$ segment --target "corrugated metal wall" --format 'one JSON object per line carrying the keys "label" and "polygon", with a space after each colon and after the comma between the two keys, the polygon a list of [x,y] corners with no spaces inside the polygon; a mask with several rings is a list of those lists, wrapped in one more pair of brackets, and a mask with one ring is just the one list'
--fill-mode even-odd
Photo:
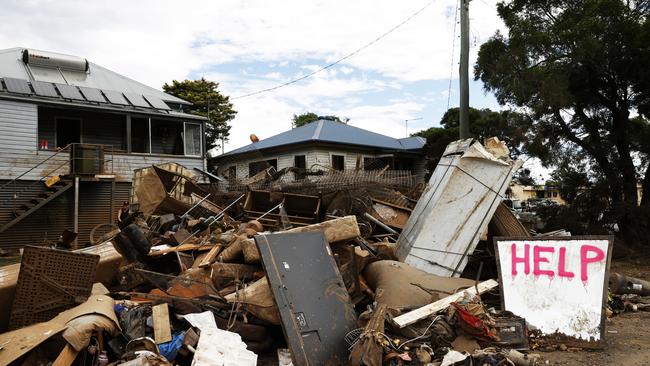
{"label": "corrugated metal wall", "polygon": [[[55,241],[64,229],[72,230],[74,226],[74,187],[73,187],[26,218],[0,235],[0,249],[11,250],[27,245],[38,245],[43,244],[45,240]],[[116,182],[113,198],[113,206],[115,212],[111,212],[111,182],[98,182],[82,181],[80,185],[79,202],[79,232],[78,243],[82,245],[89,242],[90,232],[96,225],[110,222],[112,217],[121,206],[121,202],[128,200],[130,189],[130,183]],[[4,219],[10,216],[13,206],[0,206],[0,217]],[[32,182],[20,181],[19,184],[25,185]],[[4,195],[0,193],[0,197],[4,200]],[[0,181],[1,185],[7,181]]]}

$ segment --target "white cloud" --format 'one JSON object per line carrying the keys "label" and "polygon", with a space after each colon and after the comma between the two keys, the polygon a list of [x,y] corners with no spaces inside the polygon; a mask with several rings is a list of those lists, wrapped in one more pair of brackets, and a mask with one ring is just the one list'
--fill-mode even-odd
{"label": "white cloud", "polygon": [[[270,2],[262,0],[241,2],[205,1],[117,1],[107,2],[67,1],[5,1],[0,19],[0,45],[11,47],[19,45],[80,55],[154,86],[174,78],[183,78],[192,71],[227,62],[285,62],[290,60],[300,64],[304,58],[334,60],[358,48],[394,26],[428,2],[424,1],[401,2],[369,0],[357,1],[297,1]],[[373,70],[383,75],[405,81],[448,78],[453,26],[453,10],[456,0],[439,0],[399,29],[345,62],[349,66],[365,70]],[[501,26],[494,10],[488,12],[482,4],[473,17],[472,29],[482,36],[488,36]]]}
{"label": "white cloud", "polygon": [[[235,96],[270,87],[315,70],[348,54],[384,33],[427,4],[428,0],[397,2],[388,0],[332,1],[306,1],[292,0],[273,2],[262,0],[240,1],[138,1],[116,0],[109,2],[4,0],[0,17],[0,48],[22,46],[78,55],[158,89],[164,83],[198,74],[220,83],[220,89],[229,95]],[[449,75],[456,0],[437,0],[420,14],[399,29],[345,61],[306,80],[272,92],[233,101],[238,114],[233,122],[231,141],[227,148],[235,148],[248,143],[248,135],[255,132],[261,139],[288,129],[292,114],[306,111],[350,117],[352,125],[398,137],[404,136],[403,120],[412,116],[419,116],[434,95],[405,95],[400,91],[413,82],[447,79]],[[486,38],[502,26],[493,7],[471,2],[472,32]],[[368,95],[389,92],[399,93],[380,101],[368,99]],[[275,69],[263,71],[255,68],[261,63]],[[478,48],[472,48],[471,60],[475,59]],[[484,0],[494,5],[498,0]],[[278,70],[290,66],[290,71]]]}

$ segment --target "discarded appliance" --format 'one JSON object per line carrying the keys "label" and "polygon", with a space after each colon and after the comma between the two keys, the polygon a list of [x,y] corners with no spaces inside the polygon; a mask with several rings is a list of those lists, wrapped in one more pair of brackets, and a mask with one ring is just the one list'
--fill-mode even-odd
{"label": "discarded appliance", "polygon": [[96,255],[39,247],[27,246],[24,250],[21,263],[16,292],[13,302],[10,319],[10,329],[17,329],[37,322],[48,321],[63,311],[85,301],[90,296],[97,266],[100,257]]}
{"label": "discarded appliance", "polygon": [[613,237],[608,236],[540,237],[500,237],[494,238],[501,286],[503,309],[526,319],[529,324],[537,328],[544,336],[557,333],[575,339],[574,343],[586,348],[600,348],[605,333],[605,306],[607,299],[607,287]]}
{"label": "discarded appliance", "polygon": [[272,292],[279,310],[286,339],[291,351],[294,365],[298,366],[311,365],[335,365],[346,364],[348,357],[348,350],[343,340],[348,333],[356,328],[357,316],[332,254],[323,232],[257,235],[255,241],[262,258]]}
{"label": "discarded appliance", "polygon": [[509,185],[513,174],[521,165],[520,161],[512,161],[509,157],[509,152],[504,143],[495,138],[487,139],[485,146],[470,139],[453,142],[448,145],[429,182],[398,240],[396,254],[399,259],[415,267],[436,275],[458,278],[464,269],[480,238],[486,231],[488,225]]}

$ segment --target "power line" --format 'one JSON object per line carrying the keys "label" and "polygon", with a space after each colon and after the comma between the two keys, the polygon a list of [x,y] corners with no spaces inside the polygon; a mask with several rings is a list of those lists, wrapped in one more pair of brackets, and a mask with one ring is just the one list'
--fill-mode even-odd
{"label": "power line", "polygon": [[457,23],[458,7],[460,6],[459,1],[461,0],[457,0],[457,5],[455,9],[454,24],[452,41],[451,64],[450,69],[450,73],[448,91],[447,110],[449,110],[450,105],[451,89],[453,76],[454,62],[454,53],[455,49],[456,31]]}
{"label": "power line", "polygon": [[432,4],[436,0],[432,0],[423,7],[398,24],[370,42],[337,60],[321,68],[306,75],[278,85],[239,96],[230,98],[232,100],[244,98],[263,93],[271,91],[299,82],[338,64],[355,55],[376,43],[390,34],[405,24],[418,15]]}

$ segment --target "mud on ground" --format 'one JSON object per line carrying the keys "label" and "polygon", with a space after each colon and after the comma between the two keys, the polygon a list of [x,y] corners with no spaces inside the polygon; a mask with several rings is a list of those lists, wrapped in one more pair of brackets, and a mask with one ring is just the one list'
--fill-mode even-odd
{"label": "mud on ground", "polygon": [[[539,352],[550,365],[599,365],[650,366],[650,312],[642,312],[632,313],[628,312],[608,319],[607,326],[607,332],[605,340],[605,348],[600,351],[569,351]],[[610,272],[618,272],[630,276],[650,280],[650,257],[629,259],[613,261]]]}

